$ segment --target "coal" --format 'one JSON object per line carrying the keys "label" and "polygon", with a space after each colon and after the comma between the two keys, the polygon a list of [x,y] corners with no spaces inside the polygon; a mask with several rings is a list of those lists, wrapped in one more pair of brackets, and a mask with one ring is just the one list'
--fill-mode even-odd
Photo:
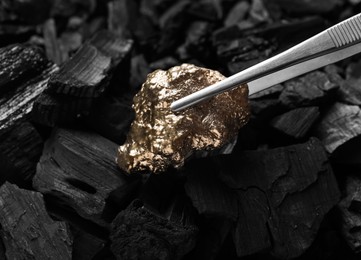
{"label": "coal", "polygon": [[140,200],[136,200],[131,203],[126,210],[120,212],[113,222],[111,235],[112,245],[112,251],[117,259],[176,259],[180,259],[194,247],[197,230],[194,226],[183,225],[174,221],[169,220],[154,213],[145,207]]}
{"label": "coal", "polygon": [[289,108],[292,108],[304,106],[308,106],[321,105],[326,103],[333,99],[333,95],[334,95],[339,86],[335,83],[330,80],[326,73],[320,71],[316,71],[307,74],[296,79],[291,80],[285,83],[285,87],[280,95],[279,99],[281,104]]}
{"label": "coal", "polygon": [[146,174],[130,178],[117,168],[115,161],[117,147],[123,144],[134,117],[132,99],[150,72],[187,63],[216,70],[228,76],[281,52],[360,11],[359,0],[338,1],[230,0],[122,0],[100,1],[91,0],[21,1],[3,0],[0,4],[0,182],[0,212],[0,259],[82,259],[105,260],[124,259],[285,259],[359,259],[361,202],[359,193],[361,161],[360,108],[361,103],[360,86],[361,64],[359,55],[280,84],[249,97],[251,112],[249,123],[241,128],[226,155],[220,156],[219,151],[202,153],[206,158],[188,158],[181,169],[170,168],[162,175]]}
{"label": "coal", "polygon": [[40,74],[48,65],[48,61],[45,56],[42,50],[36,46],[16,45],[12,45],[0,49],[0,54],[1,60],[0,69],[2,77],[0,81],[0,93],[3,93],[12,88],[19,86],[19,83],[23,82],[35,76]]}
{"label": "coal", "polygon": [[302,108],[297,108],[283,114],[274,118],[271,122],[271,126],[281,132],[289,136],[296,138],[300,138],[304,137],[314,124],[319,117],[320,116],[320,112],[318,107],[306,107]]}
{"label": "coal", "polygon": [[361,253],[361,224],[360,220],[359,215],[361,211],[361,194],[359,188],[361,181],[359,177],[355,176],[348,176],[346,184],[346,195],[338,205],[338,209],[340,210],[342,219],[341,224],[342,224],[341,229],[343,235],[347,243],[350,247],[355,253]]}
{"label": "coal", "polygon": [[100,31],[88,42],[84,44],[80,50],[68,61],[61,66],[58,72],[52,75],[46,88],[43,93],[37,100],[34,105],[33,116],[34,120],[39,123],[48,126],[64,125],[76,122],[78,117],[88,115],[93,101],[104,93],[108,87],[113,73],[119,68],[125,70],[125,75],[127,75],[127,68],[129,71],[129,54],[132,48],[132,41],[123,39],[116,35],[106,31]]}
{"label": "coal", "polygon": [[[2,170],[0,176],[0,184],[7,180],[22,186],[28,186],[35,171],[37,161],[40,157],[43,145],[43,139],[37,130],[31,122],[31,114],[33,103],[45,88],[49,78],[57,69],[48,62],[42,52],[37,48],[21,46],[13,46],[7,49],[12,51],[4,56],[3,71],[3,86],[9,86],[8,90],[0,96],[0,146],[1,150],[0,155],[0,163]],[[14,51],[21,54],[22,56],[15,55]],[[6,65],[7,61],[12,63]],[[34,78],[30,78],[32,74]]]}
{"label": "coal", "polygon": [[90,132],[75,130],[57,129],[52,135],[50,139],[46,142],[43,154],[37,167],[37,172],[33,180],[33,184],[34,188],[52,199],[54,204],[61,208],[66,205],[83,218],[105,228],[108,228],[109,223],[118,211],[124,206],[136,187],[138,182],[136,178],[131,179],[126,177],[116,168],[114,154],[117,148],[116,144],[94,133]]}
{"label": "coal", "polygon": [[7,259],[71,259],[72,247],[71,249],[72,241],[70,231],[66,223],[52,220],[47,213],[42,195],[37,192],[24,190],[20,189],[15,185],[8,183],[4,183],[0,188],[0,202],[2,206],[0,210],[1,214],[0,220],[1,226],[0,233],[5,246]]}
{"label": "coal", "polygon": [[275,257],[284,258],[291,258],[301,255],[311,244],[325,214],[339,201],[340,193],[325,151],[318,139],[310,139],[307,143],[261,151],[246,151],[238,155],[223,156],[220,158],[221,168],[220,178],[233,190],[237,192],[238,202],[238,221],[233,236],[238,256],[243,256],[269,249]]}
{"label": "coal", "polygon": [[331,106],[321,120],[315,131],[316,131],[316,135],[323,143],[326,149],[329,153],[333,152],[343,144],[355,137],[359,136],[361,130],[359,126],[361,122],[359,117],[360,113],[360,107],[353,105],[348,105],[343,103],[337,102]]}

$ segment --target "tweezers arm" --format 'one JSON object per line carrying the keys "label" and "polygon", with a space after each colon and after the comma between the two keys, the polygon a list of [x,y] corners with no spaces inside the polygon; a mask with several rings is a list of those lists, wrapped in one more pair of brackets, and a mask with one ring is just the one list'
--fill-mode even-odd
{"label": "tweezers arm", "polygon": [[235,87],[267,75],[274,72],[285,68],[319,56],[324,55],[333,51],[359,42],[361,37],[361,13],[332,27],[297,45],[275,56],[245,70],[229,77],[224,80],[203,89],[172,103],[171,108],[174,111],[178,111],[196,104],[211,97],[231,89]]}

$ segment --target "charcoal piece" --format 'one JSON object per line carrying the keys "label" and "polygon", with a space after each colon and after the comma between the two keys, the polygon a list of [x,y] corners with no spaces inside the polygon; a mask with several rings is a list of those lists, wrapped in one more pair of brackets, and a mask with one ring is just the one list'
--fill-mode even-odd
{"label": "charcoal piece", "polygon": [[[316,34],[325,29],[326,25],[324,20],[316,15],[312,17],[307,17],[299,19],[293,19],[286,22],[276,22],[263,26],[252,28],[252,24],[246,28],[242,27],[242,24],[221,28],[215,31],[212,36],[213,45],[217,47],[221,44],[251,36],[262,38],[268,40],[268,41],[275,40],[280,47],[280,51],[290,47]],[[297,30],[297,34],[293,33]],[[289,37],[291,33],[292,37]]]}
{"label": "charcoal piece", "polygon": [[184,32],[188,25],[190,20],[188,15],[186,11],[191,3],[189,0],[182,0],[177,2],[164,13],[162,15],[159,19],[159,25],[161,29],[161,35],[156,48],[155,53],[151,56],[157,58],[164,56],[173,54],[174,49],[184,38]]}
{"label": "charcoal piece", "polygon": [[330,81],[340,86],[344,80],[342,76],[340,75],[344,73],[344,69],[334,64],[332,64],[325,67],[324,68],[325,73],[327,74]]}
{"label": "charcoal piece", "polygon": [[134,91],[138,91],[143,83],[146,79],[148,74],[152,71],[149,66],[144,56],[145,55],[140,54],[136,55],[131,58],[131,67],[130,86],[134,93]]}
{"label": "charcoal piece", "polygon": [[[217,56],[222,63],[226,65],[231,75],[258,63],[283,50],[285,50],[321,31],[325,26],[324,20],[317,17],[311,18],[297,19],[286,22],[277,22],[264,26],[252,28],[251,24],[243,25],[238,25],[222,28],[214,32],[212,37],[213,45],[217,51]],[[294,34],[295,30],[299,33]],[[291,33],[292,37],[288,37]]]}
{"label": "charcoal piece", "polygon": [[15,89],[5,94],[0,97],[0,123],[0,131],[5,130],[15,124],[18,120],[22,120],[28,118],[30,113],[32,110],[33,103],[45,88],[50,76],[57,71],[57,66],[50,66],[45,68],[42,73],[38,76],[21,84]]}
{"label": "charcoal piece", "polygon": [[1,76],[0,81],[0,93],[4,93],[6,91],[16,87],[23,82],[32,78],[40,74],[47,68],[49,63],[41,49],[35,46],[29,46],[17,44],[18,45],[13,45],[2,48],[0,48],[0,72]]}
{"label": "charcoal piece", "polygon": [[83,218],[106,228],[110,220],[122,208],[137,185],[137,179],[131,179],[126,177],[118,170],[114,160],[117,148],[116,144],[94,133],[75,130],[57,129],[46,143],[43,153],[37,168],[37,172],[33,179],[33,184],[34,188],[42,193],[47,197],[51,197],[56,205],[60,208],[64,205],[72,209]]}
{"label": "charcoal piece", "polygon": [[189,56],[197,58],[201,61],[208,61],[212,60],[214,55],[212,51],[211,44],[209,37],[213,27],[210,23],[201,21],[196,21],[191,24],[187,31],[186,38],[184,45],[185,50]]}
{"label": "charcoal piece", "polygon": [[32,114],[32,120],[43,125],[53,127],[59,125],[69,125],[73,124],[81,117],[88,115],[93,103],[93,98],[81,98],[71,97],[64,95],[60,95],[48,93],[43,92],[36,100],[33,107]]}
{"label": "charcoal piece", "polygon": [[91,260],[105,247],[106,241],[100,238],[94,236],[80,229],[73,227],[72,228],[73,243],[72,250],[72,259],[75,260]]}
{"label": "charcoal piece", "polygon": [[30,187],[32,178],[35,173],[37,162],[40,158],[43,146],[43,141],[40,135],[32,124],[26,121],[24,122],[19,122],[6,130],[0,132],[0,164],[1,168],[0,181],[0,185],[5,181],[17,184],[22,187]]}
{"label": "charcoal piece", "polygon": [[271,248],[271,253],[278,258],[291,258],[301,255],[310,246],[325,215],[338,201],[340,196],[337,184],[326,154],[322,145],[317,139],[311,138],[307,143],[261,151],[246,151],[231,155],[223,156],[219,158],[221,170],[220,177],[230,188],[237,191],[239,200],[238,204],[239,210],[239,215],[236,228],[234,232],[234,239],[238,255],[242,256],[262,251]]}
{"label": "charcoal piece", "polygon": [[[227,219],[219,218],[205,218],[200,221],[199,236],[195,247],[186,257],[186,259],[205,259],[209,260],[218,259],[220,254],[219,253],[225,242],[228,236],[233,225],[232,221]],[[228,257],[224,259],[229,259]]]}
{"label": "charcoal piece", "polygon": [[217,55],[221,61],[229,61],[228,68],[232,74],[233,74],[262,61],[266,59],[272,55],[276,51],[277,47],[277,43],[272,39],[270,40],[257,36],[252,35],[250,36],[233,40],[217,45]]}
{"label": "charcoal piece", "polygon": [[234,221],[237,219],[238,211],[237,198],[235,192],[227,187],[224,183],[221,182],[217,176],[219,169],[212,159],[200,159],[187,165],[185,170],[187,174],[187,180],[185,184],[185,188],[187,195],[191,198],[193,205],[197,210],[199,214],[204,214],[210,217],[226,218]]}
{"label": "charcoal piece", "polygon": [[132,121],[134,120],[134,111],[132,108],[132,101],[133,95],[129,94],[119,98],[107,95],[94,102],[88,114],[84,119],[87,125],[103,136],[112,141],[118,144],[124,143],[127,134]]}
{"label": "charcoal piece", "polygon": [[244,20],[249,11],[250,7],[250,5],[249,3],[244,1],[240,1],[234,5],[227,15],[227,16],[224,21],[224,25],[227,27],[233,25],[234,25]]}
{"label": "charcoal piece", "polygon": [[154,51],[158,38],[158,30],[155,25],[158,22],[160,14],[155,17],[144,15],[140,9],[139,5],[139,1],[125,0],[116,0],[108,3],[108,27],[110,31],[124,38],[134,38],[141,48],[147,50],[149,47],[150,52]]}
{"label": "charcoal piece", "polygon": [[0,179],[0,184],[7,180],[22,186],[27,186],[31,183],[31,178],[35,172],[36,164],[41,154],[43,144],[43,140],[35,128],[29,121],[33,103],[38,96],[44,89],[50,76],[57,68],[53,66],[44,70],[42,74],[20,85],[15,89],[4,94],[0,98],[0,166],[2,169]]}
{"label": "charcoal piece", "polygon": [[332,154],[332,160],[338,167],[342,167],[342,171],[344,167],[348,167],[354,171],[361,169],[361,135],[358,136],[351,139],[353,140],[351,140],[346,142],[336,149]]}
{"label": "charcoal piece", "polygon": [[311,1],[307,0],[293,1],[292,2],[285,0],[271,0],[276,3],[284,9],[290,12],[300,14],[307,14],[305,13],[312,14],[326,13],[335,9],[340,3],[340,1],[336,0],[325,0]]}
{"label": "charcoal piece", "polygon": [[0,209],[0,220],[1,228],[0,233],[6,248],[6,259],[71,259],[72,248],[71,250],[72,240],[70,232],[65,222],[60,222],[52,220],[47,213],[44,202],[43,197],[40,193],[26,190],[19,189],[16,185],[5,183],[0,187],[0,204],[2,205]]}
{"label": "charcoal piece", "polygon": [[345,74],[346,80],[345,80],[340,76],[341,72],[339,71],[335,71],[331,74],[337,75],[335,76],[338,77],[338,80],[340,87],[337,93],[338,100],[342,102],[354,105],[361,105],[361,92],[360,87],[361,81],[360,77],[361,67],[361,62],[355,62],[347,66]]}
{"label": "charcoal piece", "polygon": [[[171,56],[168,56],[161,59],[155,61],[149,64],[149,68],[152,70],[160,69],[167,70],[172,67],[180,64],[180,62],[178,60]],[[144,78],[145,80],[145,77]]]}
{"label": "charcoal piece", "polygon": [[52,1],[48,0],[31,0],[27,1],[15,0],[3,0],[0,6],[0,22],[2,23],[6,22],[10,23],[27,24],[39,24],[49,17],[52,5]]}
{"label": "charcoal piece", "polygon": [[122,39],[116,35],[106,31],[100,31],[89,41],[83,45],[81,49],[68,61],[61,66],[59,72],[54,75],[50,80],[48,85],[47,92],[61,94],[83,98],[92,98],[97,97],[104,92],[111,75],[109,75],[112,70],[130,53],[132,46],[132,41]]}
{"label": "charcoal piece", "polygon": [[197,233],[197,228],[186,223],[184,224],[178,221],[174,221],[156,214],[151,211],[139,200],[135,200],[124,210],[120,212],[112,223],[111,238],[112,243],[111,248],[117,259],[180,259],[194,247],[195,243],[195,237]]}
{"label": "charcoal piece", "polygon": [[270,23],[271,21],[270,15],[264,3],[264,1],[260,0],[252,0],[252,4],[249,13],[250,17],[249,19],[253,21],[257,24],[262,23],[266,23],[266,22]]}
{"label": "charcoal piece", "polygon": [[122,38],[111,32],[106,30],[102,30],[97,33],[90,39],[89,43],[106,56],[111,58],[112,67],[116,67],[124,64],[121,63],[128,63],[128,59],[132,50],[133,46],[133,40],[127,39]]}
{"label": "charcoal piece", "polygon": [[283,114],[274,118],[270,123],[272,127],[285,134],[292,137],[297,138],[303,138],[307,133],[319,117],[320,113],[318,107],[306,107],[302,108],[297,108]]}
{"label": "charcoal piece", "polygon": [[64,51],[64,47],[60,44],[62,43],[57,39],[57,33],[54,19],[48,19],[44,24],[43,28],[44,42],[47,58],[56,64],[59,65],[65,61],[68,57],[68,53]]}
{"label": "charcoal piece", "polygon": [[340,87],[338,93],[338,98],[341,102],[348,103],[348,104],[360,106],[361,104],[361,89],[360,91],[361,80],[359,79],[351,79],[343,81],[340,85]]}
{"label": "charcoal piece", "polygon": [[89,15],[95,10],[96,6],[96,1],[92,0],[80,0],[76,1],[66,0],[55,0],[53,1],[51,13],[52,17],[67,18],[72,16],[76,16]]}
{"label": "charcoal piece", "polygon": [[137,8],[135,1],[121,0],[117,0],[108,2],[108,27],[110,31],[122,37],[127,37],[127,38],[131,36],[130,26],[130,22],[131,16],[134,20],[138,17]]}
{"label": "charcoal piece", "polygon": [[316,71],[307,74],[303,76],[291,80],[286,82],[284,89],[280,95],[279,99],[281,104],[289,108],[294,108],[304,106],[309,106],[322,105],[332,100],[335,93],[339,86],[330,80],[326,73],[320,71]]}
{"label": "charcoal piece", "polygon": [[192,3],[187,10],[187,12],[196,18],[199,19],[210,21],[218,21],[222,19],[223,18],[223,14],[222,1],[220,0],[202,0],[198,1],[192,1]]}
{"label": "charcoal piece", "polygon": [[104,90],[108,80],[107,73],[110,69],[111,65],[111,59],[106,56],[95,47],[89,44],[84,44],[82,48],[69,60],[61,66],[58,72],[51,77],[46,91],[49,93],[54,93],[61,94],[83,98],[91,98],[99,96]]}
{"label": "charcoal piece", "polygon": [[[271,240],[272,238],[272,231],[268,231],[267,226],[270,224],[268,223],[271,213],[270,205],[268,204],[266,192],[257,186],[242,188],[238,195],[239,200],[238,205],[239,210],[238,217],[233,233],[233,238],[238,256],[244,256],[263,251],[269,251],[272,246]],[[278,239],[280,239],[282,245],[282,240],[287,238],[276,238],[275,242],[275,246],[277,246]],[[279,257],[290,258],[285,256],[281,254],[277,255]],[[283,247],[287,248],[287,242]],[[297,254],[301,254],[298,251]],[[247,172],[249,174],[253,174],[248,172]]]}
{"label": "charcoal piece", "polygon": [[[43,94],[36,100],[32,114],[35,121],[46,126],[68,125],[89,114],[90,110],[95,99],[107,89],[113,93],[117,93],[122,91],[120,86],[113,89],[108,87],[110,80],[113,86],[119,84],[125,85],[128,82],[129,64],[130,53],[134,42],[130,40],[124,40],[118,36],[108,31],[99,31],[96,35],[86,43],[83,46],[71,59],[63,64],[58,72],[52,76]],[[113,73],[118,76],[112,78]]]}
{"label": "charcoal piece", "polygon": [[348,176],[346,182],[346,196],[342,199],[338,205],[338,208],[341,214],[341,231],[343,236],[345,240],[352,250],[356,253],[361,253],[361,220],[360,216],[361,210],[361,191],[360,187],[361,183],[361,178],[354,176]]}
{"label": "charcoal piece", "polygon": [[2,239],[0,239],[0,259],[6,259],[6,253],[5,255],[6,250],[4,245]]}
{"label": "charcoal piece", "polygon": [[266,97],[264,98],[254,99],[250,99],[250,103],[251,111],[252,114],[257,116],[257,119],[261,120],[264,119],[268,121],[269,121],[269,119],[276,116],[280,114],[283,110],[278,99],[276,98],[270,97]]}
{"label": "charcoal piece", "polygon": [[322,118],[320,122],[316,128],[315,134],[322,142],[329,153],[333,153],[336,149],[348,141],[357,136],[361,135],[361,127],[360,108],[357,106],[344,104],[342,103],[336,102],[326,113]]}

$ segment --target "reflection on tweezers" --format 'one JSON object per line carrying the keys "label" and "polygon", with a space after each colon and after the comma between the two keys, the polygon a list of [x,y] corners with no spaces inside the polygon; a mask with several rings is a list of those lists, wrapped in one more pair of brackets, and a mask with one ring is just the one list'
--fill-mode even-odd
{"label": "reflection on tweezers", "polygon": [[170,108],[174,111],[179,111],[208,99],[216,95],[225,92],[247,82],[249,89],[249,95],[256,93],[277,84],[306,73],[327,65],[344,59],[361,52],[361,14],[358,14],[330,28],[283,52],[271,58],[264,61],[208,87],[182,98],[172,103]]}

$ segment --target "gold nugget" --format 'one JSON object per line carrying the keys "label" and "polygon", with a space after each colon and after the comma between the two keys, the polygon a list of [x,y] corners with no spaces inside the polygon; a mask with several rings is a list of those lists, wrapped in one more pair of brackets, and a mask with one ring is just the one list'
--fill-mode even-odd
{"label": "gold nugget", "polygon": [[195,66],[190,64],[183,64],[172,68],[167,71],[157,70],[149,74],[141,89],[134,98],[133,108],[137,114],[133,122],[125,144],[119,147],[117,162],[120,168],[129,173],[143,172],[148,173],[157,173],[164,172],[170,166],[177,168],[181,167],[184,163],[185,158],[189,157],[194,151],[217,149],[229,143],[237,134],[240,128],[247,123],[249,118],[248,87],[244,85],[228,92],[218,95],[203,103],[180,112],[172,112],[169,104],[178,99],[224,79],[223,75],[216,71]]}

